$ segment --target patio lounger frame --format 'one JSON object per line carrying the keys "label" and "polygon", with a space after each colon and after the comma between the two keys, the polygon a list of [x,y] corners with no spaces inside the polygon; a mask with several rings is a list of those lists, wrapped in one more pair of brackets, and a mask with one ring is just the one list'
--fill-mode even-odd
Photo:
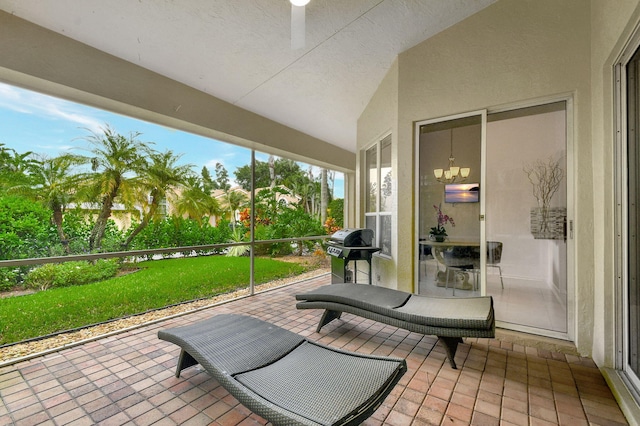
{"label": "patio lounger frame", "polygon": [[451,367],[456,369],[455,356],[458,344],[462,342],[462,337],[474,337],[491,338],[495,337],[495,322],[492,296],[465,298],[442,298],[423,296],[371,285],[346,283],[326,285],[303,294],[296,295],[298,309],[326,309],[317,328],[318,333],[324,325],[341,317],[341,313],[345,312],[425,335],[436,335],[444,344]]}
{"label": "patio lounger frame", "polygon": [[234,314],[222,314],[192,325],[159,331],[158,338],[177,344],[182,348],[177,367],[176,378],[184,368],[199,364],[233,396],[250,410],[277,425],[357,425],[370,416],[383,401],[406,371],[406,362],[402,359],[359,354],[332,348],[312,342],[297,334],[252,317]]}

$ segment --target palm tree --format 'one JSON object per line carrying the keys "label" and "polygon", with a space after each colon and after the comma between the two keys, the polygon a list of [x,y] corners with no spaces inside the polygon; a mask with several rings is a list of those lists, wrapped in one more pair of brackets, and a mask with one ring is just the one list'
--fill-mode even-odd
{"label": "palm tree", "polygon": [[73,166],[78,164],[77,158],[69,155],[62,155],[54,158],[43,157],[30,165],[29,184],[22,184],[11,187],[9,191],[18,193],[31,199],[39,202],[52,210],[52,221],[56,227],[59,238],[67,253],[69,252],[68,241],[63,229],[63,215],[66,207],[75,199],[78,176],[72,173]]}
{"label": "palm tree", "polygon": [[315,191],[315,187],[313,181],[303,174],[299,174],[291,177],[288,183],[292,192],[300,198],[299,204],[305,207],[304,208],[305,212],[312,214],[313,210],[313,200]]}
{"label": "palm tree", "polygon": [[166,200],[169,195],[176,195],[175,189],[183,184],[186,180],[187,176],[192,173],[191,165],[176,165],[176,162],[180,159],[181,155],[175,155],[172,151],[168,150],[163,153],[153,151],[149,151],[149,161],[142,171],[138,181],[139,186],[136,189],[142,197],[138,197],[145,210],[142,215],[142,220],[126,239],[123,245],[124,248],[128,247],[131,242],[149,223],[155,217],[162,200]]}
{"label": "palm tree", "polygon": [[149,147],[136,139],[141,133],[131,133],[129,137],[122,136],[108,126],[99,133],[95,132],[85,139],[93,146],[90,150],[93,155],[92,157],[83,157],[85,161],[90,163],[93,173],[84,175],[88,182],[84,189],[90,200],[99,200],[100,210],[93,228],[90,234],[89,246],[92,251],[100,248],[108,220],[111,215],[113,206],[117,197],[126,205],[132,206],[135,202],[134,191],[136,174],[144,168],[146,162],[140,154]]}
{"label": "palm tree", "polygon": [[20,172],[25,177],[14,182],[8,187],[7,192],[17,194],[39,203],[51,210],[51,221],[56,227],[60,241],[64,247],[66,252],[69,253],[69,243],[62,227],[62,220],[66,206],[72,202],[75,196],[78,181],[77,176],[72,173],[73,166],[79,164],[78,158],[71,155],[61,155],[57,157],[51,158],[42,156],[38,159],[29,159],[27,172]]}
{"label": "palm tree", "polygon": [[21,154],[10,148],[6,148],[4,144],[0,144],[0,190],[6,189],[11,186],[27,184],[29,180],[29,169],[38,162],[32,157],[33,152],[29,151]]}
{"label": "palm tree", "polygon": [[186,215],[190,218],[195,220],[200,224],[202,224],[204,216],[219,215],[222,210],[217,200],[210,195],[206,190],[201,179],[197,176],[191,176],[187,176],[183,184],[181,193],[174,202],[174,206],[178,215]]}
{"label": "palm tree", "polygon": [[247,197],[243,193],[238,191],[228,190],[225,194],[225,206],[231,217],[231,221],[233,229],[235,230],[236,222],[235,212],[245,205],[248,201]]}
{"label": "palm tree", "polygon": [[327,217],[327,210],[329,202],[329,191],[327,175],[327,169],[323,168],[321,170],[321,196],[320,217],[320,221],[323,225],[326,221]]}

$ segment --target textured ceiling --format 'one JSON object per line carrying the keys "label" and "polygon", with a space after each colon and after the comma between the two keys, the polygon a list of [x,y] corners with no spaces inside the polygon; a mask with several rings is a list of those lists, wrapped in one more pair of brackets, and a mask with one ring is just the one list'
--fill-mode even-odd
{"label": "textured ceiling", "polygon": [[287,0],[0,0],[0,9],[222,99],[226,101],[353,152],[356,148],[356,124],[359,116],[398,54],[491,4],[496,0],[312,0],[306,7],[306,47],[292,51],[290,41],[291,6]]}

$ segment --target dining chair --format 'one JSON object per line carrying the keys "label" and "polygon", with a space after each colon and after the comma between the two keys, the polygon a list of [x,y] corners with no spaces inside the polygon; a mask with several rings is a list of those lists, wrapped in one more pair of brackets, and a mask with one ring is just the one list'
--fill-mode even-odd
{"label": "dining chair", "polygon": [[498,268],[500,277],[501,285],[504,290],[504,286],[502,272],[500,264],[503,247],[503,243],[495,241],[487,241],[487,259],[486,263],[487,267],[491,267]]}

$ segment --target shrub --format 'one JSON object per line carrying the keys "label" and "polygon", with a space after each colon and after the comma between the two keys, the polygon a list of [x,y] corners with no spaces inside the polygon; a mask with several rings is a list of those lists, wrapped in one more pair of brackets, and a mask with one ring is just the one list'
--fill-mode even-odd
{"label": "shrub", "polygon": [[113,277],[117,272],[120,265],[118,259],[108,259],[104,260],[99,260],[95,263],[84,261],[75,261],[57,264],[46,264],[31,270],[27,275],[24,282],[26,287],[42,290],[59,287],[65,287],[90,283],[104,280]]}
{"label": "shrub", "polygon": [[338,198],[339,199],[334,199],[329,203],[327,212],[328,216],[332,217],[335,222],[335,226],[339,229],[344,228],[344,199]]}
{"label": "shrub", "polygon": [[[226,256],[233,257],[245,256],[249,255],[250,251],[250,245],[241,245],[239,246],[233,246],[228,248]],[[246,240],[246,236],[244,231],[244,227],[240,224],[233,230],[230,242],[238,243]]]}
{"label": "shrub", "polygon": [[[195,220],[174,216],[170,216],[161,221],[156,221],[152,222],[137,235],[132,242],[129,248],[133,250],[138,250],[173,247],[203,245],[223,243],[227,241],[230,237],[231,232],[226,222],[221,221],[216,228],[212,226],[207,222],[200,224]],[[136,226],[135,222],[131,227],[129,232]],[[202,254],[208,254],[212,251],[208,251]]]}
{"label": "shrub", "polygon": [[84,254],[89,252],[89,240],[92,227],[92,224],[86,213],[79,209],[75,209],[66,212],[63,219],[63,229],[69,242],[69,252],[72,254]]}
{"label": "shrub", "polygon": [[10,290],[16,286],[18,278],[20,272],[18,268],[10,268],[0,268],[0,291],[6,291]]}
{"label": "shrub", "polygon": [[[318,220],[305,212],[301,207],[295,209],[285,208],[278,217],[278,222],[271,226],[272,238],[291,238],[309,236],[316,236],[325,234],[324,229]],[[290,243],[282,243],[278,244],[274,244],[273,249],[278,251],[271,253],[275,255],[283,255],[290,254],[293,250]],[[304,249],[311,250],[316,243],[313,241],[307,241],[299,240],[294,244],[297,246],[295,255],[303,255]]]}
{"label": "shrub", "polygon": [[12,196],[0,197],[0,260],[45,257],[49,255],[49,248],[54,244],[59,242],[55,228],[51,223],[51,211],[24,198]]}

